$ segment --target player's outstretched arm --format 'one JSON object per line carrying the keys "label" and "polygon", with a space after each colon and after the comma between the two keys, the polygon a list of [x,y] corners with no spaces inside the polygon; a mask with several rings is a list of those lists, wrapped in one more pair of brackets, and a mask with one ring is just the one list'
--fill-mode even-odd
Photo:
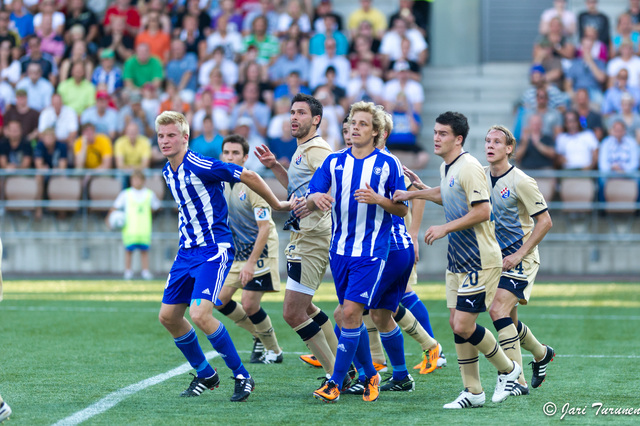
{"label": "player's outstretched arm", "polygon": [[552,222],[551,217],[548,211],[543,212],[533,218],[536,222],[534,228],[530,237],[516,252],[511,255],[507,256],[503,259],[503,271],[509,271],[519,265],[523,258],[537,246],[541,242],[553,225]]}
{"label": "player's outstretched arm", "polygon": [[314,211],[319,209],[326,212],[331,210],[334,199],[332,196],[326,193],[321,193],[318,192],[310,194],[307,198],[307,207],[309,211]]}
{"label": "player's outstretched arm", "polygon": [[431,245],[435,241],[447,235],[452,232],[456,232],[470,228],[484,221],[490,220],[491,216],[491,206],[489,202],[480,202],[472,205],[470,211],[462,217],[442,225],[432,226],[428,229],[425,235],[425,243]]}
{"label": "player's outstretched arm", "polygon": [[368,183],[365,182],[366,188],[361,188],[355,191],[355,199],[360,203],[373,204],[377,204],[389,213],[403,218],[408,212],[408,206],[400,202],[395,202],[391,199],[387,198],[373,190]]}
{"label": "player's outstretched arm", "polygon": [[440,187],[434,187],[436,188],[431,188],[413,191],[406,191],[398,190],[394,193],[393,198],[393,202],[408,201],[414,199],[422,199],[433,202],[437,204],[442,205],[442,199],[440,191]]}
{"label": "player's outstretched arm", "polygon": [[261,163],[266,167],[272,171],[279,182],[286,188],[288,188],[288,174],[286,169],[277,160],[275,156],[266,145],[262,144],[261,146],[256,147],[254,153]]}
{"label": "player's outstretched arm", "polygon": [[280,211],[286,211],[291,210],[291,201],[281,201],[277,198],[269,187],[259,175],[253,171],[245,169],[244,168],[240,176],[240,180],[261,197],[275,210]]}

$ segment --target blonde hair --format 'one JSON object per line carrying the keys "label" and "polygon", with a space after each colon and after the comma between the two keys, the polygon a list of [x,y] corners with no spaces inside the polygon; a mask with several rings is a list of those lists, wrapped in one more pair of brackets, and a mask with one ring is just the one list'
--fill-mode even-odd
{"label": "blonde hair", "polygon": [[353,120],[353,116],[358,112],[364,112],[369,113],[372,117],[372,125],[373,131],[377,132],[372,145],[375,147],[383,142],[384,133],[386,122],[385,113],[382,109],[378,107],[372,102],[359,101],[361,102],[354,103],[351,107],[348,120],[349,124]]}
{"label": "blonde hair", "polygon": [[159,129],[159,126],[164,126],[174,124],[178,127],[182,135],[186,135],[188,137],[190,134],[190,130],[188,122],[183,114],[175,111],[165,111],[158,116],[155,121],[155,127],[156,133]]}
{"label": "blonde hair", "polygon": [[504,126],[500,125],[492,125],[487,132],[487,134],[494,130],[502,132],[505,136],[505,142],[506,146],[512,146],[513,148],[512,152],[508,156],[510,159],[515,152],[516,148],[516,140],[514,136],[510,130]]}
{"label": "blonde hair", "polygon": [[388,139],[392,132],[394,127],[393,122],[392,115],[388,112],[385,111],[384,114],[385,123],[385,127],[384,132],[386,133],[386,137],[385,140]]}

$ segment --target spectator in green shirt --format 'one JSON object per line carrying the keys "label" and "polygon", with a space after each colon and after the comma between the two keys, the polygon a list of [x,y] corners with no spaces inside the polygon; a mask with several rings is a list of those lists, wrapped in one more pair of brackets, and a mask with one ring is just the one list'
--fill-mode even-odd
{"label": "spectator in green shirt", "polygon": [[258,52],[256,61],[261,65],[272,65],[272,64],[280,53],[280,46],[279,41],[275,36],[267,34],[267,26],[268,24],[266,16],[257,16],[252,23],[252,32],[243,39],[243,53],[247,52],[250,46],[254,46]]}
{"label": "spectator in green shirt", "polygon": [[72,108],[79,117],[84,111],[95,104],[96,100],[96,88],[90,81],[85,78],[85,65],[83,61],[73,63],[71,70],[71,77],[60,83],[58,87],[58,93],[60,94],[63,104]]}
{"label": "spectator in green shirt", "polygon": [[136,46],[135,54],[125,62],[123,76],[125,87],[129,89],[140,89],[146,83],[152,83],[156,88],[160,88],[164,75],[162,62],[158,58],[151,56],[149,44],[141,43]]}

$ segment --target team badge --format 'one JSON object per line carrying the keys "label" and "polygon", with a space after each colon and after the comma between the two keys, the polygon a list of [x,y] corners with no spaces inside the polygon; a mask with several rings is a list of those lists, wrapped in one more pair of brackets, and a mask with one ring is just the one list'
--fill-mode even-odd
{"label": "team badge", "polygon": [[379,175],[381,175],[382,171],[382,168],[380,167],[375,167],[373,171],[374,171],[374,174]]}
{"label": "team badge", "polygon": [[267,220],[268,218],[268,210],[264,208],[257,208],[255,212],[256,219],[259,220]]}
{"label": "team badge", "polygon": [[239,199],[242,201],[244,201],[247,197],[247,195],[245,191],[243,190],[242,189],[238,195]]}
{"label": "team badge", "polygon": [[301,161],[302,161],[302,157],[303,157],[301,153],[294,161],[296,165],[300,165]]}
{"label": "team badge", "polygon": [[455,183],[454,178],[455,177],[451,177],[450,181],[449,182],[449,187],[453,187]]}
{"label": "team badge", "polygon": [[185,175],[185,180],[186,184],[190,185],[191,183],[191,179],[189,175]]}
{"label": "team badge", "polygon": [[505,187],[500,192],[502,198],[505,199],[509,197],[510,196],[510,192],[509,188]]}

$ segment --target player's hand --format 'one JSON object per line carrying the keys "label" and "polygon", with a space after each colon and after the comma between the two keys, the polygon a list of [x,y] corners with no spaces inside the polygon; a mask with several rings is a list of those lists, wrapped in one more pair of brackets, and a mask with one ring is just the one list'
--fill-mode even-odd
{"label": "player's hand", "polygon": [[242,269],[239,274],[239,276],[241,283],[243,287],[247,285],[247,283],[253,279],[255,271],[255,264],[251,262],[246,262],[245,266]]}
{"label": "player's hand", "polygon": [[414,263],[418,263],[419,261],[419,246],[418,242],[417,235],[410,235],[414,247],[415,261]]}
{"label": "player's hand", "polygon": [[366,188],[362,188],[355,191],[355,198],[358,203],[373,204],[379,204],[384,197],[373,190],[368,183],[365,182]]}
{"label": "player's hand", "polygon": [[307,201],[305,197],[296,197],[292,196],[293,200],[292,209],[296,217],[301,219],[310,215],[311,211],[307,207]]}
{"label": "player's hand", "polygon": [[254,153],[259,160],[263,165],[269,169],[273,168],[276,165],[277,161],[275,156],[266,145],[262,144],[261,146],[256,146]]}
{"label": "player's hand", "polygon": [[425,241],[428,245],[432,245],[435,241],[442,238],[447,235],[447,231],[443,225],[433,226],[429,227],[425,234]]}
{"label": "player's hand", "polygon": [[416,173],[411,170],[410,169],[403,165],[403,169],[404,173],[409,179],[412,185],[418,189],[419,190],[425,189],[429,189],[429,187],[423,183]]}
{"label": "player's hand", "polygon": [[335,201],[333,197],[328,194],[324,193],[322,194],[318,194],[315,199],[314,202],[317,207],[321,210],[325,212],[330,211],[332,207],[333,202]]}
{"label": "player's hand", "polygon": [[503,265],[502,270],[505,271],[510,271],[517,267],[521,262],[522,260],[522,256],[518,255],[518,253],[514,253],[514,254],[507,256],[503,259]]}
{"label": "player's hand", "polygon": [[397,203],[397,202],[401,202],[410,200],[408,191],[398,190],[397,189],[393,195],[393,201]]}

